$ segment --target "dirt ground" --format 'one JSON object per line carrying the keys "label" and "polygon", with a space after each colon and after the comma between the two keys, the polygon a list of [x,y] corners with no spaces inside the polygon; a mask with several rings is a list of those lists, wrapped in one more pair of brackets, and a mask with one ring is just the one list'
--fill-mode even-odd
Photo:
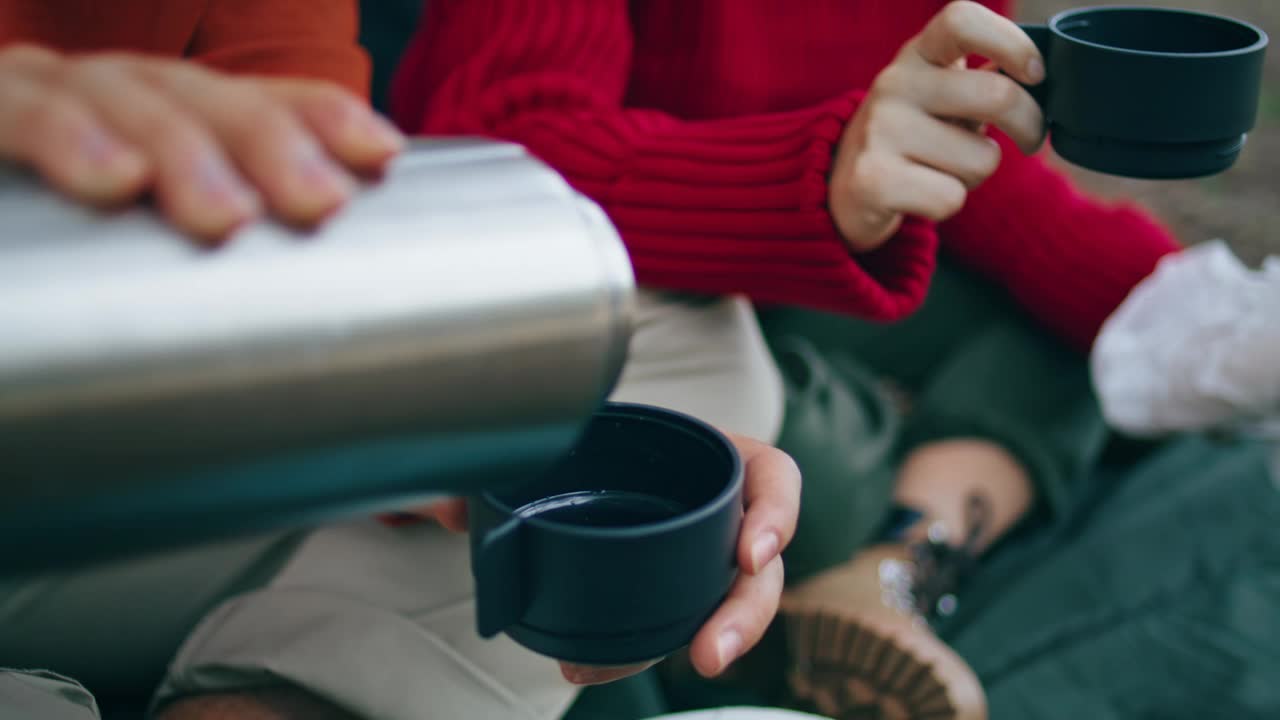
{"label": "dirt ground", "polygon": [[1090,0],[1019,0],[1020,20],[1042,22],[1060,10],[1087,5],[1155,5],[1207,11],[1243,19],[1260,26],[1270,37],[1258,124],[1235,167],[1220,175],[1197,180],[1156,182],[1113,178],[1066,166],[1087,187],[1107,197],[1129,197],[1138,199],[1174,228],[1185,244],[1219,237],[1228,240],[1245,261],[1256,262],[1268,254],[1280,254],[1280,46],[1280,0],[1126,0],[1120,3]]}

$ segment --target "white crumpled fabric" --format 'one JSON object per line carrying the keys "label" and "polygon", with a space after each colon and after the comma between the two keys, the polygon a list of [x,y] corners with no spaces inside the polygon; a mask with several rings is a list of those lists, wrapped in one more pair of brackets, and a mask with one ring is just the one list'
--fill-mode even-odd
{"label": "white crumpled fabric", "polygon": [[[1183,430],[1225,429],[1263,436],[1280,442],[1280,257],[1269,258],[1260,271],[1245,267],[1221,241],[1214,241],[1165,258],[1152,275],[1138,285],[1104,325],[1093,349],[1091,361],[1094,384],[1107,420],[1118,429],[1134,435],[1151,435]],[[1272,469],[1280,480],[1280,445]]]}

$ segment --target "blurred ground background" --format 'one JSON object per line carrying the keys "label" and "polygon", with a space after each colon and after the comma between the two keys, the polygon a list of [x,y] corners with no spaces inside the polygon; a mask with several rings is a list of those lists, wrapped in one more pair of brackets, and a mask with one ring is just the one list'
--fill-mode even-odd
{"label": "blurred ground background", "polygon": [[1256,263],[1267,254],[1280,254],[1280,46],[1280,0],[1126,0],[1122,3],[1091,0],[1019,0],[1019,19],[1030,22],[1043,22],[1058,11],[1086,5],[1154,5],[1199,10],[1232,16],[1260,26],[1270,37],[1258,124],[1235,167],[1221,175],[1197,180],[1156,182],[1113,178],[1067,166],[1083,185],[1104,196],[1137,198],[1173,227],[1185,244],[1215,238],[1226,239],[1247,262]]}

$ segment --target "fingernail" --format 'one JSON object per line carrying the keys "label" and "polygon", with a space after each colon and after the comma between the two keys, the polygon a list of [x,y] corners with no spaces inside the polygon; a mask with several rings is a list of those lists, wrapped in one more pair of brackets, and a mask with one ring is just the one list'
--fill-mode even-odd
{"label": "fingernail", "polygon": [[403,149],[405,142],[404,135],[390,122],[378,113],[370,111],[367,115],[366,126],[369,133],[374,142],[392,152],[398,152]]}
{"label": "fingernail", "polygon": [[130,177],[145,171],[145,160],[139,153],[115,140],[100,129],[94,127],[86,134],[83,144],[85,157],[96,167],[118,177]]}
{"label": "fingernail", "polygon": [[247,215],[257,212],[260,204],[257,195],[240,181],[227,163],[217,155],[207,154],[197,164],[201,191],[215,202],[233,209],[239,214]]}
{"label": "fingernail", "polygon": [[324,153],[315,143],[308,141],[299,141],[295,146],[293,155],[296,168],[306,182],[312,189],[331,194],[345,196],[350,194],[354,188],[353,183]]}
{"label": "fingernail", "polygon": [[740,633],[734,629],[729,629],[722,632],[717,639],[717,657],[720,671],[737,659],[742,650],[743,639]]}
{"label": "fingernail", "polygon": [[1042,60],[1037,57],[1031,59],[1028,63],[1026,69],[1027,78],[1032,84],[1036,84],[1042,81],[1045,76],[1045,69]]}
{"label": "fingernail", "polygon": [[100,129],[92,128],[85,135],[83,140],[85,156],[96,165],[109,165],[117,155],[125,150],[122,146]]}
{"label": "fingernail", "polygon": [[768,531],[755,540],[751,548],[752,573],[758,572],[776,556],[779,546],[778,535],[772,531]]}

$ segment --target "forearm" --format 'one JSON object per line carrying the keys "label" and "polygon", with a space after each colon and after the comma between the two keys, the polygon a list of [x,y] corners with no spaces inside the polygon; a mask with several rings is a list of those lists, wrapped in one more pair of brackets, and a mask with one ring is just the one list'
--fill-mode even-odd
{"label": "forearm", "polygon": [[640,281],[648,285],[709,294],[744,293],[758,301],[807,305],[883,320],[900,318],[920,305],[935,263],[936,236],[932,223],[910,222],[880,252],[855,257],[837,231],[828,208],[828,176],[840,134],[861,100],[857,91],[791,112],[697,121],[624,105],[633,43],[628,4],[619,0],[497,2],[490,0],[434,2],[397,80],[394,105],[398,122],[414,133],[486,135],[522,143],[605,209],[624,238]]}

